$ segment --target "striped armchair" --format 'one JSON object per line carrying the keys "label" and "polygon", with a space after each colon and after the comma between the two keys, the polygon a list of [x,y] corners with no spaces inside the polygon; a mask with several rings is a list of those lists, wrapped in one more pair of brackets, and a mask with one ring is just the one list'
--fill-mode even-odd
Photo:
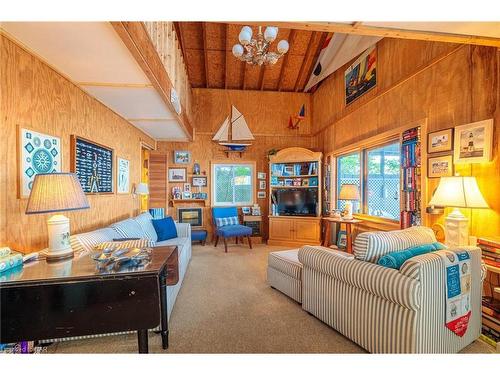
{"label": "striped armchair", "polygon": [[372,261],[380,257],[383,252],[379,247],[386,247],[385,251],[406,245],[406,235],[410,236],[410,241],[424,241],[429,235],[432,241],[433,234],[425,229],[418,229],[390,232],[374,232],[364,235],[355,243],[353,256],[346,257],[324,248],[306,246],[300,249],[298,254],[299,260],[303,265],[302,278],[302,308],[315,316],[372,353],[456,353],[479,337],[481,326],[481,253],[479,248],[471,247],[465,248],[471,256],[472,274],[472,286],[471,290],[472,310],[467,331],[463,337],[459,337],[445,327],[445,283],[441,258],[436,252],[418,256],[410,259],[398,270],[382,267]]}

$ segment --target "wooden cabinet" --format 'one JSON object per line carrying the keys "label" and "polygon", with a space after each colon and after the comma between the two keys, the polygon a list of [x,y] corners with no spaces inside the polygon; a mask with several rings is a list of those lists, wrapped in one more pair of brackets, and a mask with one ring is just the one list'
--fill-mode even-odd
{"label": "wooden cabinet", "polygon": [[[299,247],[306,244],[317,245],[321,244],[321,220],[322,204],[321,200],[322,172],[322,153],[298,147],[292,147],[281,150],[270,157],[269,174],[269,233],[268,244]],[[290,205],[294,213],[307,216],[286,216],[290,211]],[[305,201],[298,197],[308,197],[308,204],[296,203]]]}
{"label": "wooden cabinet", "polygon": [[307,244],[314,245],[318,245],[321,243],[320,226],[320,218],[314,217],[289,217],[269,216],[269,237],[268,244],[273,245],[282,245],[299,246]]}

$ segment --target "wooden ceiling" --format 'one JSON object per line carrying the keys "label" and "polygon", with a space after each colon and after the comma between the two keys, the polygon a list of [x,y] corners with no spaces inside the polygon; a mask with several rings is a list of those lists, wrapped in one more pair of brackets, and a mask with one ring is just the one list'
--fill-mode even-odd
{"label": "wooden ceiling", "polygon": [[[242,25],[236,24],[205,22],[176,22],[175,25],[188,71],[188,77],[192,88],[206,88],[298,92],[303,91],[319,54],[322,45],[328,36],[328,32],[280,28],[276,39],[271,45],[271,51],[275,51],[278,41],[282,39],[288,40],[290,47],[289,51],[274,65],[268,66],[253,66],[241,61],[234,57],[231,51],[234,44],[239,43],[238,38]],[[253,27],[254,35],[257,31],[257,27]]]}

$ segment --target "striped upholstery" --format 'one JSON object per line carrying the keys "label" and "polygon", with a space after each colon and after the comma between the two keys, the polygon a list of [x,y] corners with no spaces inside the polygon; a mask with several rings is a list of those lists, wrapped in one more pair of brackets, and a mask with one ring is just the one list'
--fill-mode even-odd
{"label": "striped upholstery", "polygon": [[302,300],[302,265],[298,259],[298,249],[293,250],[272,252],[268,254],[267,280],[270,285],[296,301],[300,303]]}
{"label": "striped upholstery", "polygon": [[303,247],[299,252],[299,260],[303,263],[302,284],[302,307],[367,350],[374,353],[453,353],[457,352],[478,338],[481,324],[481,306],[480,251],[476,248],[467,248],[471,257],[472,273],[472,313],[467,332],[461,339],[445,327],[445,284],[442,261],[436,253],[425,254],[408,260],[399,271],[382,267],[355,259],[348,260],[333,256],[323,249],[316,249],[312,247]]}
{"label": "striped upholstery", "polygon": [[237,216],[233,216],[231,217],[227,217],[215,218],[216,225],[217,227],[221,227],[229,225],[237,225],[239,224],[239,220]]}
{"label": "striped upholstery", "polygon": [[299,252],[299,260],[304,265],[312,268],[329,276],[379,297],[400,305],[408,309],[417,310],[420,305],[420,288],[417,281],[400,274],[398,270],[390,269],[374,264],[367,262],[358,261],[352,258],[344,257],[327,250],[310,246],[303,246]]}
{"label": "striped upholstery", "polygon": [[81,254],[90,252],[97,244],[107,241],[111,241],[118,235],[113,229],[109,228],[104,228],[93,231],[81,234],[73,235],[70,238],[70,243],[72,248],[76,254]]}
{"label": "striped upholstery", "polygon": [[135,248],[139,248],[154,247],[154,241],[147,239],[140,239],[138,240],[116,241],[108,241],[98,244],[95,248],[100,250],[109,249],[120,249]]}
{"label": "striped upholstery", "polygon": [[119,235],[122,238],[142,238],[147,237],[138,222],[132,218],[130,218],[110,225],[110,227],[114,229]]}
{"label": "striped upholstery", "polygon": [[145,234],[147,238],[155,242],[159,239],[158,238],[155,228],[152,224],[153,216],[149,213],[146,212],[141,214],[134,218],[134,219],[140,226],[144,234]]}
{"label": "striped upholstery", "polygon": [[153,219],[163,219],[164,217],[164,208],[150,208],[149,211]]}
{"label": "striped upholstery", "polygon": [[353,250],[355,258],[361,260],[376,263],[384,255],[388,253],[403,250],[407,248],[423,244],[427,244],[437,242],[433,231],[429,228],[420,226],[416,226],[401,230],[386,232],[364,232],[358,235],[354,241]]}

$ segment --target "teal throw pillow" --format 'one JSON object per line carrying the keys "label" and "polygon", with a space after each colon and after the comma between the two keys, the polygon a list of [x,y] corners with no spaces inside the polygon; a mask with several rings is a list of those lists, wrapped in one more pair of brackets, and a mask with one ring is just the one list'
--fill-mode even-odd
{"label": "teal throw pillow", "polygon": [[379,259],[378,264],[385,267],[399,270],[404,263],[409,259],[416,256],[425,254],[434,251],[445,249],[446,247],[442,244],[438,242],[433,243],[420,245],[408,248],[404,250],[390,253],[383,256]]}

